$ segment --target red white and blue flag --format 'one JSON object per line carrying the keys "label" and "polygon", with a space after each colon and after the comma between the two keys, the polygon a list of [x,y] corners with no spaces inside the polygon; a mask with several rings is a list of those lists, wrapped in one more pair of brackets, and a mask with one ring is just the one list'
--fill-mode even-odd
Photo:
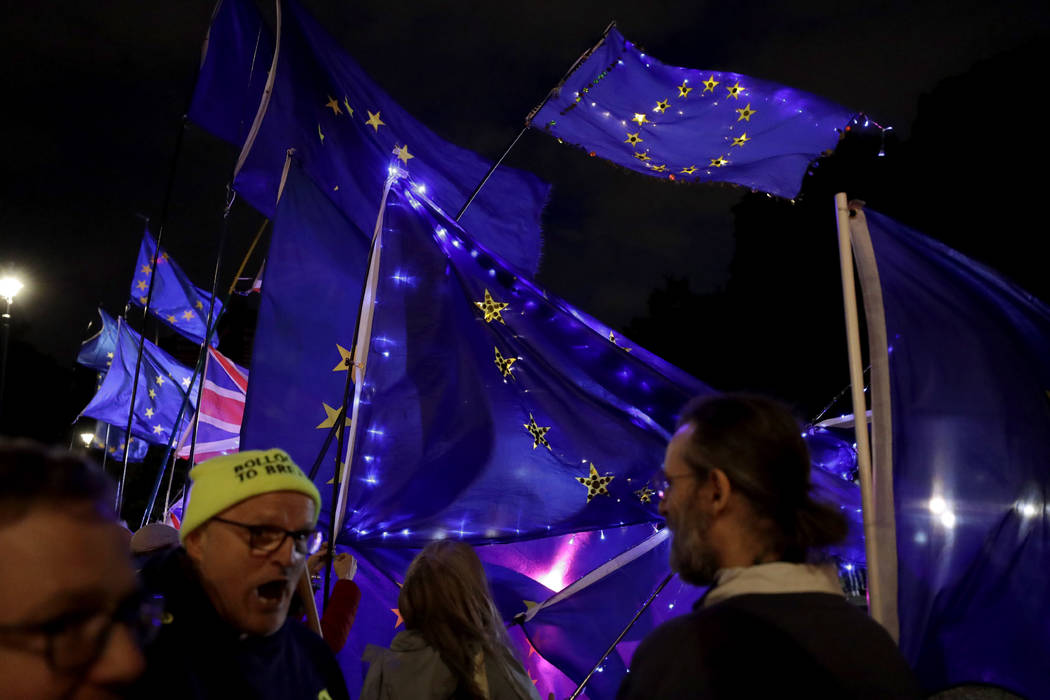
{"label": "red white and blue flag", "polygon": [[[241,425],[243,416],[248,378],[248,370],[239,366],[213,348],[209,346],[199,410],[197,416],[197,439],[193,460],[195,464],[209,458],[239,451]],[[181,458],[189,458],[192,423],[183,436],[177,454]]]}

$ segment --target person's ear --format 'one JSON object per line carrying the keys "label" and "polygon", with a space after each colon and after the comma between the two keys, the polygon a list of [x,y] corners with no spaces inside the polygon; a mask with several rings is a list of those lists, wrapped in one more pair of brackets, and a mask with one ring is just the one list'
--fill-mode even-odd
{"label": "person's ear", "polygon": [[732,491],[732,486],[725,472],[717,468],[709,470],[708,477],[708,483],[710,487],[710,501],[714,514],[721,512],[727,507]]}
{"label": "person's ear", "polygon": [[207,537],[207,525],[206,524],[197,528],[192,532],[187,535],[183,544],[189,556],[193,561],[198,562],[202,559]]}

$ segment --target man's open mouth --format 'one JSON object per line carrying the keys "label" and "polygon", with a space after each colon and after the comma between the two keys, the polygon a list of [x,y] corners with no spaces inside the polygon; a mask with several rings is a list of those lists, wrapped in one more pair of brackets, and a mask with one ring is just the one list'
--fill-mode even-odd
{"label": "man's open mouth", "polygon": [[267,582],[257,587],[256,590],[258,596],[263,602],[272,603],[279,603],[287,590],[287,581],[283,579],[276,579]]}

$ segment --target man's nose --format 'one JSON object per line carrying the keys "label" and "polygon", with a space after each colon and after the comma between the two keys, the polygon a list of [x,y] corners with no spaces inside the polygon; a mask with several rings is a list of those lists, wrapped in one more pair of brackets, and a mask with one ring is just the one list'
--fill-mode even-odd
{"label": "man's nose", "polygon": [[296,549],[294,539],[289,535],[272,554],[270,558],[284,568],[290,568],[296,566],[302,562],[305,556]]}

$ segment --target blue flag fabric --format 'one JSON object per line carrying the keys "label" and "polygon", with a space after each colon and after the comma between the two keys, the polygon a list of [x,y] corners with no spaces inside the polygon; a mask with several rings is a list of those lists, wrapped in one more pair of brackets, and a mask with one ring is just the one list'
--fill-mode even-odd
{"label": "blue flag fabric", "polygon": [[191,120],[236,147],[241,148],[248,134],[260,104],[274,52],[273,36],[253,4],[240,0],[222,0],[217,7],[206,39],[203,58],[188,115]]}
{"label": "blue flag fabric", "polygon": [[103,310],[99,308],[100,325],[97,331],[89,338],[82,343],[76,359],[78,363],[104,373],[109,369],[113,359],[117,341],[118,322]]}
{"label": "blue flag fabric", "polygon": [[[150,301],[149,311],[171,328],[198,344],[203,344],[210,312],[215,319],[221,312],[222,304],[216,298],[213,310],[211,294],[194,286],[186,275],[162,247],[157,259],[157,272]],[[151,278],[153,257],[156,250],[156,241],[147,230],[144,235],[137,260],[130,293],[132,303],[145,307]],[[217,346],[219,340],[213,335],[212,345]]]}
{"label": "blue flag fabric", "polygon": [[[91,444],[91,449],[105,450],[111,458],[122,460],[126,442],[125,438],[126,434],[123,429],[98,420]],[[132,437],[128,458],[128,462],[141,462],[145,459],[148,449],[148,442]]]}
{"label": "blue flag fabric", "polygon": [[[151,443],[166,444],[174,429],[177,415],[190,384],[192,372],[150,341],[145,340],[132,420],[132,435]],[[120,323],[113,362],[98,391],[81,413],[114,425],[127,425],[136,365],[139,337]],[[176,435],[180,435],[189,421],[195,404],[195,386],[194,393]]]}
{"label": "blue flag fabric", "polygon": [[[259,211],[272,218],[286,152],[293,147],[309,175],[360,230],[370,231],[377,215],[381,192],[391,160],[406,166],[442,207],[454,213],[463,205],[491,165],[475,153],[446,142],[394,102],[297,2],[287,2],[283,13],[277,73],[264,120],[233,187]],[[239,145],[245,140],[244,116],[257,108],[263,92],[258,73],[268,70],[274,45],[254,6],[246,0],[225,0],[212,26],[191,117],[207,129]],[[515,267],[530,274],[538,268],[541,244],[541,216],[550,186],[526,172],[500,166],[463,217],[464,224]]]}
{"label": "blue flag fabric", "polygon": [[1030,698],[1050,698],[1044,660],[1050,656],[1050,605],[1044,581],[1050,566],[1050,468],[1050,309],[985,266],[870,209],[866,215],[881,284],[890,349],[889,372],[893,427],[893,477],[897,532],[900,646],[929,691],[964,682],[993,683]]}
{"label": "blue flag fabric", "polygon": [[656,520],[652,485],[678,410],[690,397],[712,391],[704,384],[632,344],[510,270],[403,180],[393,184],[386,209],[376,308],[348,496],[346,543],[376,542],[395,534],[407,544],[448,536],[476,542],[507,541]]}
{"label": "blue flag fabric", "polygon": [[[287,450],[294,460],[306,470],[314,463],[341,406],[348,374],[343,360],[351,353],[371,237],[358,230],[293,163],[273,225],[266,284],[262,290],[241,434],[241,449],[263,449],[277,445]],[[325,500],[332,490],[323,484],[334,475],[334,458],[324,460],[318,482]],[[326,454],[335,455],[335,439]]]}
{"label": "blue flag fabric", "polygon": [[661,178],[687,182],[728,182],[788,198],[796,197],[809,164],[834,147],[854,113],[821,97],[737,73],[666,66],[628,41],[613,28],[591,54],[564,82],[531,120],[531,126],[630,170]]}

